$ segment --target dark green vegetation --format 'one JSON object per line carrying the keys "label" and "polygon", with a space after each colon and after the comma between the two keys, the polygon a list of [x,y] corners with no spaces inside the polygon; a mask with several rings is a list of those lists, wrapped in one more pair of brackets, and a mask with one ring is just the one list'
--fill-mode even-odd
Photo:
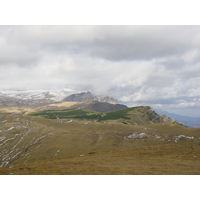
{"label": "dark green vegetation", "polygon": [[87,114],[89,113],[80,109],[73,109],[71,110],[60,110],[62,111],[56,110],[58,111],[54,110],[42,111],[31,113],[28,115],[35,116],[41,116],[49,119],[68,118],[77,118],[78,116],[82,116]]}
{"label": "dark green vegetation", "polygon": [[128,112],[133,110],[136,108],[125,108],[127,109],[122,109],[120,110],[103,113],[94,112],[96,113],[91,112],[87,112],[80,109],[65,110],[59,111],[51,110],[47,111],[43,111],[31,113],[28,115],[35,116],[40,116],[51,119],[64,118],[71,118],[84,119],[88,119],[100,121],[105,120],[114,120],[122,118],[131,119],[127,115]]}

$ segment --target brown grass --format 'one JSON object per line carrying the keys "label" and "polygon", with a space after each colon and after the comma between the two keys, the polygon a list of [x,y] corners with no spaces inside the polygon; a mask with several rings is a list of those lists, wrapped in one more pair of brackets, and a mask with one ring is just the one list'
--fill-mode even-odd
{"label": "brown grass", "polygon": [[124,149],[116,151],[104,152],[97,152],[99,153],[92,152],[88,154],[81,156],[75,156],[63,158],[43,160],[44,161],[36,161],[28,164],[20,165],[15,165],[10,168],[6,167],[0,168],[0,174],[31,175],[91,175],[196,175],[200,174],[200,148],[198,147],[179,145],[165,145],[163,146],[155,146],[139,147],[131,149]]}
{"label": "brown grass", "polygon": [[[7,141],[6,143],[0,146],[2,160],[7,153],[4,161],[9,157],[16,155],[19,151],[24,150],[6,167],[0,168],[0,174],[29,174],[33,175],[40,174],[81,175],[88,174],[116,174],[120,175],[165,174],[200,174],[200,129],[191,129],[175,124],[162,123],[158,124],[150,124],[145,126],[131,125],[126,125],[114,122],[102,123],[83,121],[79,121],[73,120],[73,122],[67,123],[70,119],[54,120],[37,117],[31,117],[26,115],[1,113],[0,118],[0,127],[1,131],[0,136],[4,135],[8,138],[12,138],[16,133],[21,133],[21,135],[12,140]],[[136,132],[144,132],[149,136],[160,136],[160,138],[151,137],[140,139],[123,139]],[[177,143],[173,141],[173,137],[177,135],[194,136],[194,139],[181,138]],[[19,124],[27,127],[25,128],[15,128],[10,131],[5,131],[13,126],[17,127]],[[33,144],[36,140],[44,135],[48,135],[37,143]],[[13,153],[9,153],[12,148],[17,144]]]}

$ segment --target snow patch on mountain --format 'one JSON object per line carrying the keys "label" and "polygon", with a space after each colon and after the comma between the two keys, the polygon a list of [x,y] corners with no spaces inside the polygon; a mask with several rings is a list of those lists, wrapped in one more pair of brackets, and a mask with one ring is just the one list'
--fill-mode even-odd
{"label": "snow patch on mountain", "polygon": [[68,95],[79,93],[79,91],[75,91],[70,89],[64,89],[60,90],[38,90],[20,91],[1,91],[0,94],[0,105],[7,106],[26,105],[30,106],[40,104],[46,103],[50,103],[62,101],[65,97],[70,96]]}
{"label": "snow patch on mountain", "polygon": [[74,93],[78,93],[79,92],[69,89],[63,89],[61,90],[37,90],[21,91],[22,92],[16,91],[6,91],[0,92],[0,96],[10,97],[13,98],[25,100],[33,100],[44,99],[46,98],[51,99],[56,101],[60,101],[61,100],[65,97]]}
{"label": "snow patch on mountain", "polygon": [[46,104],[59,102],[64,101],[70,101],[68,100],[74,101],[74,96],[76,97],[75,102],[78,98],[78,103],[79,101],[92,100],[97,100],[101,102],[117,103],[117,101],[113,98],[106,95],[95,95],[88,91],[77,91],[66,88],[67,89],[57,90],[39,90],[19,91],[1,91],[0,94],[0,105],[5,106],[21,106],[19,105],[33,106],[42,104]]}

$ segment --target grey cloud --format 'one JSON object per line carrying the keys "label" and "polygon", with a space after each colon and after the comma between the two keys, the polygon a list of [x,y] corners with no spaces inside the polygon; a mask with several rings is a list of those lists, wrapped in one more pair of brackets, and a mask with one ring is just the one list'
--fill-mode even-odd
{"label": "grey cloud", "polygon": [[[198,41],[199,34],[199,30],[197,27],[189,26],[183,26],[178,27],[174,26],[116,26],[112,26],[104,30],[103,28],[100,32],[102,35],[102,37],[94,41],[91,46],[89,44],[87,49],[90,54],[112,60],[140,60],[156,58],[169,56],[174,55],[181,55],[187,50],[191,48],[199,48],[199,39]],[[193,37],[190,37],[192,33]]]}
{"label": "grey cloud", "polygon": [[186,107],[192,107],[199,106],[200,101],[199,100],[200,96],[192,97],[183,96],[181,97],[171,98],[161,99],[149,100],[137,101],[136,103],[150,104],[154,104],[171,105],[177,105],[175,106],[179,105],[180,106],[185,103],[185,104],[189,105]]}
{"label": "grey cloud", "polygon": [[48,48],[55,52],[59,51],[63,51],[67,53],[71,51],[74,53],[86,53],[89,55],[114,61],[127,60],[146,60],[154,58],[165,57],[173,55],[179,55],[183,54],[188,50],[195,48],[199,49],[200,40],[199,33],[200,28],[197,26],[27,26],[14,26],[8,35],[8,40],[13,44],[17,43],[24,45],[47,49]]}

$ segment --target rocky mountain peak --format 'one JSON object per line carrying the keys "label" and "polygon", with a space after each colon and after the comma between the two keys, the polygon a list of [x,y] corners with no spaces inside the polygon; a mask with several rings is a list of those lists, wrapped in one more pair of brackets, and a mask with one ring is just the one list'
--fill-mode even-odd
{"label": "rocky mountain peak", "polygon": [[86,91],[88,92],[83,92],[75,94],[70,95],[62,100],[64,100],[64,101],[81,102],[90,102],[94,101],[105,102],[113,104],[117,104],[119,102],[113,98],[106,95],[97,95],[90,93],[92,92]]}

